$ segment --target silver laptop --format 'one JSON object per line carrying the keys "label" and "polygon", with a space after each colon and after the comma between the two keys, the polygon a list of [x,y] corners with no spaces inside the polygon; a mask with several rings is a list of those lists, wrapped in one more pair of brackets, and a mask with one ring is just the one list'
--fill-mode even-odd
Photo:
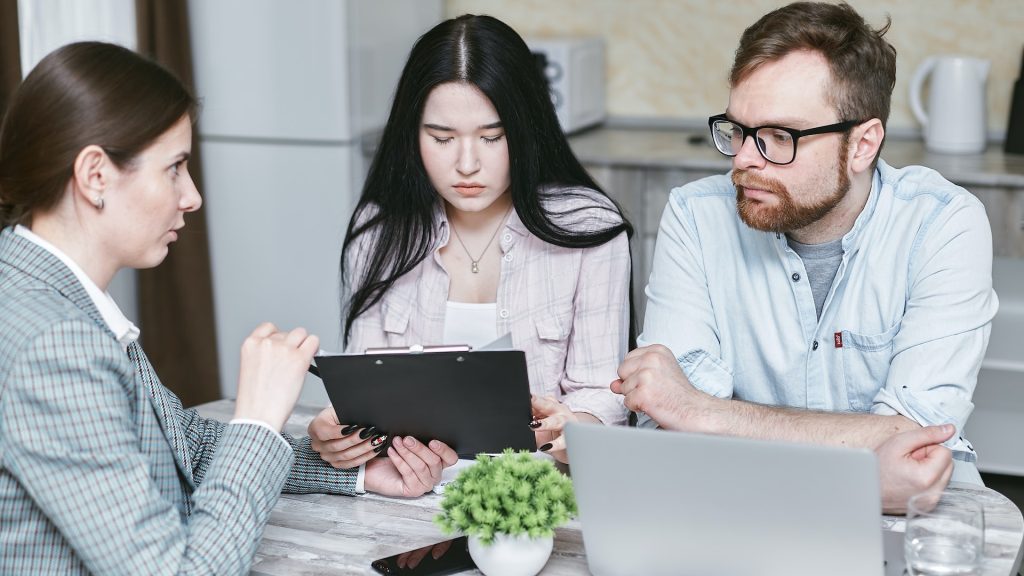
{"label": "silver laptop", "polygon": [[884,574],[878,467],[875,455],[869,450],[762,441],[665,431],[570,423],[566,431],[570,471],[575,490],[588,564],[594,576],[652,575],[691,576],[863,576]]}

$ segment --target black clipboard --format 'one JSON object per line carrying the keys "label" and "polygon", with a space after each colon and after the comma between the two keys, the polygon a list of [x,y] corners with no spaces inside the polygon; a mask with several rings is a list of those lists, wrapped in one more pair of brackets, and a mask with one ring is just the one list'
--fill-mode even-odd
{"label": "black clipboard", "polygon": [[472,458],[479,453],[497,453],[506,448],[536,450],[535,434],[528,426],[532,416],[525,352],[517,350],[442,351],[420,351],[423,347],[413,347],[402,351],[359,355],[319,355],[315,357],[316,366],[341,423],[371,424],[390,435],[411,436],[425,442],[436,439],[446,443],[462,457]]}

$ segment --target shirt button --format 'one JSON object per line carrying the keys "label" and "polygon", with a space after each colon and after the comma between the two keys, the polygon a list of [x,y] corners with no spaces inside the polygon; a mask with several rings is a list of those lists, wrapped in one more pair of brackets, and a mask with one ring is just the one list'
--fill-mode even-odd
{"label": "shirt button", "polygon": [[513,256],[511,252],[509,252],[504,255],[503,259],[507,262],[511,262],[513,260]]}
{"label": "shirt button", "polygon": [[794,283],[799,281],[801,277],[799,273],[793,273],[791,277]]}
{"label": "shirt button", "polygon": [[501,309],[499,312],[499,317],[503,319],[507,319],[509,316],[509,311],[506,309]]}
{"label": "shirt button", "polygon": [[816,351],[818,349],[819,345],[818,341],[815,340],[812,345],[812,350]]}
{"label": "shirt button", "polygon": [[510,233],[505,233],[502,238],[503,242],[508,243],[512,241],[512,237]]}

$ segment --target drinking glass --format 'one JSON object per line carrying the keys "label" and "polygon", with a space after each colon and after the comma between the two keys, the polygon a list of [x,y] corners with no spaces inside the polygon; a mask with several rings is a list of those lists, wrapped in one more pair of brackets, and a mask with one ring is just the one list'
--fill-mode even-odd
{"label": "drinking glass", "polygon": [[904,542],[904,552],[908,571],[911,576],[929,576],[972,575],[980,573],[984,548],[984,513],[982,504],[966,495],[949,491],[934,491],[915,495],[909,499],[906,517],[906,530]]}

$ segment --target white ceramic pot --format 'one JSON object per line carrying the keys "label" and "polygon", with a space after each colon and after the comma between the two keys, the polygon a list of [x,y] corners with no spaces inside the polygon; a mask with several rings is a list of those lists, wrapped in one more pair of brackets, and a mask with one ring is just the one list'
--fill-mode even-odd
{"label": "white ceramic pot", "polygon": [[553,546],[553,536],[531,538],[527,535],[510,536],[505,534],[497,534],[490,546],[483,545],[477,536],[470,536],[468,546],[470,554],[480,571],[487,576],[534,576],[543,568],[550,556]]}

